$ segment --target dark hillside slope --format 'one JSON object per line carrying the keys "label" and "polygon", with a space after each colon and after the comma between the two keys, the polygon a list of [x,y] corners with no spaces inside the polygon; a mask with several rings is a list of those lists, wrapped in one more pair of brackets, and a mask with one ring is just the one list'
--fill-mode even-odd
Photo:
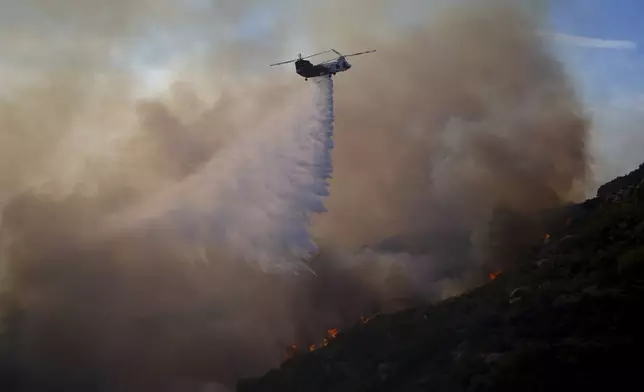
{"label": "dark hillside slope", "polygon": [[601,187],[597,198],[567,209],[570,219],[552,229],[550,238],[526,257],[491,282],[461,296],[424,308],[377,317],[365,324],[360,323],[338,335],[326,348],[295,356],[261,378],[240,381],[238,392],[304,391],[308,392],[405,391],[495,391],[622,390],[639,383],[639,355],[644,347],[644,319],[639,315],[644,306],[644,204],[644,166]]}

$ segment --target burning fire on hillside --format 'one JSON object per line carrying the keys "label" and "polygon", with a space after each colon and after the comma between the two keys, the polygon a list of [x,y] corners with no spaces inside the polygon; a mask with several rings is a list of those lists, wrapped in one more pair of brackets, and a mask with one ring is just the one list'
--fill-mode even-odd
{"label": "burning fire on hillside", "polygon": [[319,344],[314,343],[309,346],[309,350],[310,352],[314,351],[319,348],[328,346],[330,340],[335,339],[339,333],[339,329],[337,328],[332,328],[327,330],[327,332],[326,336],[323,340],[323,342]]}
{"label": "burning fire on hillside", "polygon": [[489,275],[490,280],[494,280],[504,271],[497,271],[495,272],[491,272]]}
{"label": "burning fire on hillside", "polygon": [[[321,343],[313,343],[308,346],[309,352],[312,352],[318,349],[328,346],[330,342],[338,337],[340,330],[337,328],[329,328],[327,332]],[[299,354],[298,345],[294,344],[286,348],[287,358],[292,358]],[[375,318],[377,314],[369,317],[367,316],[361,316],[359,320],[359,324],[366,324]]]}

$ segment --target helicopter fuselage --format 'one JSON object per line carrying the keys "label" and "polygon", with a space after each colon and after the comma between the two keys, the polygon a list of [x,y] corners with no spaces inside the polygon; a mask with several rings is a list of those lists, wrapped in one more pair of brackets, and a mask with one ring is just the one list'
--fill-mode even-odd
{"label": "helicopter fuselage", "polygon": [[[274,66],[286,64],[294,62],[296,73],[307,80],[309,78],[325,76],[331,77],[337,73],[347,71],[352,67],[346,59],[347,57],[360,55],[375,52],[375,50],[371,50],[345,55],[343,55],[333,48],[325,51],[304,57],[299,53],[297,59],[270,64],[270,66]],[[305,59],[320,55],[328,52],[333,52],[339,56],[334,59],[315,64]]]}
{"label": "helicopter fuselage", "polygon": [[332,61],[314,65],[309,61],[300,59],[295,62],[296,73],[306,79],[316,77],[328,75],[331,76],[339,72],[344,72],[351,68],[351,64],[348,63],[345,58],[341,57]]}

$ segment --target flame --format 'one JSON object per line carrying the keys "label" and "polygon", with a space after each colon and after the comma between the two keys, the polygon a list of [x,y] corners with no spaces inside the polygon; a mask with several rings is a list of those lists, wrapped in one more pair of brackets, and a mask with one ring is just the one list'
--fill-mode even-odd
{"label": "flame", "polygon": [[546,233],[545,236],[544,241],[548,241],[550,239],[551,235],[548,233]]}
{"label": "flame", "polygon": [[[331,340],[336,338],[340,332],[338,328],[331,328],[327,330],[326,338],[325,336],[322,343],[318,344],[314,343],[308,346],[310,353],[318,349],[323,347],[327,347]],[[287,348],[287,357],[292,358],[298,354],[298,347],[295,343]],[[362,316],[360,318],[360,323],[365,324],[373,319],[379,315],[375,314],[375,315],[370,317]],[[500,272],[496,273],[500,275]]]}
{"label": "flame", "polygon": [[489,275],[490,280],[494,280],[504,271],[497,271],[495,272],[491,272]]}
{"label": "flame", "polygon": [[[339,328],[332,328],[327,330],[327,335],[324,339],[322,343],[318,344],[314,343],[308,346],[309,352],[313,352],[319,348],[328,346],[330,340],[335,339],[339,332]],[[290,358],[297,354],[297,345],[291,345],[287,350],[287,354]]]}
{"label": "flame", "polygon": [[[327,332],[326,336],[320,344],[313,343],[308,346],[310,352],[316,351],[317,349],[328,346],[331,340],[336,339],[339,333],[340,332],[338,328],[329,328]],[[291,358],[298,354],[298,348],[295,344],[287,347],[287,354],[288,358]],[[361,316],[360,321],[363,324],[365,324],[377,316],[378,314],[374,316],[370,317]]]}

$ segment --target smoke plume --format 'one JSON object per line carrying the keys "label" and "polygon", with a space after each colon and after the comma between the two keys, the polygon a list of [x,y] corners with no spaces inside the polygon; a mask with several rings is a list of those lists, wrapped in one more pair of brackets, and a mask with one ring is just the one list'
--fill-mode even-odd
{"label": "smoke plume", "polygon": [[[325,213],[323,198],[328,195],[328,179],[332,171],[331,157],[333,128],[333,81],[327,77],[312,79],[306,90],[293,96],[284,106],[263,120],[261,126],[239,137],[231,147],[223,149],[197,170],[159,193],[109,219],[109,231],[121,235],[126,231],[162,228],[163,235],[176,240],[181,239],[199,249],[208,246],[224,250],[227,256],[243,260],[258,265],[262,271],[307,268],[301,261],[308,259],[318,251],[308,232],[311,213]],[[181,144],[177,142],[172,145],[177,146],[181,155]]]}
{"label": "smoke plume", "polygon": [[[536,19],[506,0],[464,1],[457,4],[382,1],[276,2],[271,8],[259,1],[150,2],[146,0],[107,2],[67,0],[51,3],[31,0],[0,6],[12,21],[3,25],[1,74],[9,81],[0,93],[0,159],[2,331],[0,337],[0,374],[2,385],[14,390],[197,391],[208,385],[232,386],[239,377],[261,374],[282,361],[287,345],[317,342],[327,328],[350,326],[360,315],[393,310],[457,293],[478,282],[481,265],[509,263],[491,248],[489,227],[499,209],[520,215],[523,229],[530,232],[536,211],[579,198],[588,174],[587,121],[561,65],[549,52]],[[316,52],[332,47],[345,53],[376,48],[377,53],[351,58],[352,69],[329,80],[305,82],[288,68],[283,71],[265,66],[297,52]],[[172,54],[161,66],[171,86],[160,92],[145,82],[140,63],[158,63]],[[305,265],[316,272],[265,273],[293,265],[283,255],[303,256],[318,251]],[[332,146],[333,174],[328,187]],[[319,213],[308,228],[310,213]]]}

